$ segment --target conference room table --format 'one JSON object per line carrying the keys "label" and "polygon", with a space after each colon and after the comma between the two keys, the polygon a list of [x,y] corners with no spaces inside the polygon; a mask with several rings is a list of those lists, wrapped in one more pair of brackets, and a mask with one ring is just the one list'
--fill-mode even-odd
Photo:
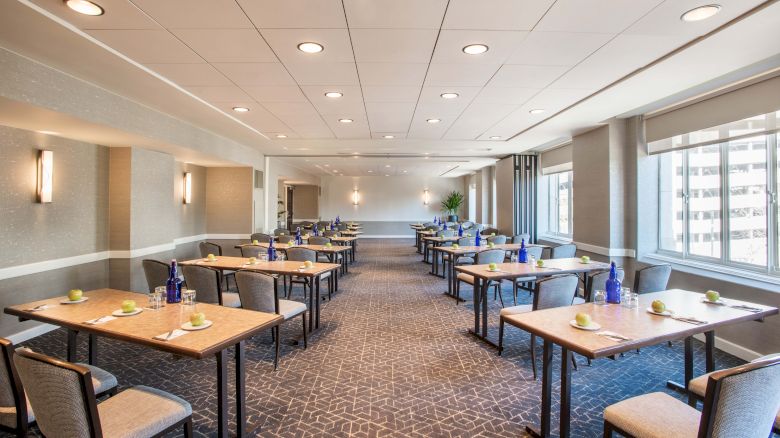
{"label": "conference room table", "polygon": [[436,235],[438,231],[421,229],[416,231],[416,242],[417,252],[421,255],[423,252],[422,245],[423,237],[432,237]]}
{"label": "conference room table", "polygon": [[[561,363],[559,436],[565,438],[570,436],[571,402],[571,358],[572,352],[594,359],[606,357],[673,340],[684,339],[684,369],[685,381],[682,387],[686,389],[693,376],[693,335],[704,334],[706,372],[714,372],[714,329],[748,321],[761,321],[767,317],[778,313],[778,308],[731,299],[724,297],[721,305],[704,302],[704,294],[676,289],[640,295],[638,308],[627,308],[618,304],[598,305],[591,303],[542,310],[506,316],[505,322],[543,339],[542,391],[541,398],[541,423],[539,429],[529,425],[526,429],[533,437],[551,437],[551,426],[553,350],[555,345],[562,348]],[[593,322],[600,325],[600,329],[592,331],[575,328],[570,323],[578,312],[590,314]],[[652,314],[646,310],[654,300],[662,300],[673,313],[670,317]],[[693,317],[702,323],[685,322],[677,317]],[[668,381],[668,386],[676,389],[679,385]],[[747,306],[755,310],[740,309],[734,306]],[[619,338],[609,337],[603,334],[616,334]]]}
{"label": "conference room table", "polygon": [[[329,263],[338,263],[338,255],[342,255],[340,264],[342,274],[348,274],[348,258],[345,253],[351,252],[351,246],[335,245],[329,246],[323,245],[305,244],[290,246],[287,244],[274,245],[276,249],[286,253],[286,250],[290,248],[304,248],[313,250],[319,255],[325,255],[328,259]],[[260,243],[256,244],[252,243],[248,243],[244,244],[235,245],[236,250],[245,247],[252,247],[269,248],[269,243]]]}
{"label": "conference room table", "polygon": [[[474,278],[473,293],[474,321],[474,329],[468,331],[479,339],[497,348],[497,344],[488,339],[488,289],[491,283],[506,280],[515,281],[515,279],[529,277],[538,278],[555,275],[566,274],[574,274],[587,276],[590,272],[608,270],[609,264],[592,260],[588,263],[584,263],[578,258],[544,259],[544,267],[534,266],[528,263],[499,263],[495,271],[490,271],[487,264],[475,265],[463,265],[454,267],[455,271],[470,275]],[[457,281],[457,277],[453,275],[452,282]]]}
{"label": "conference room table", "polygon": [[[446,243],[453,243],[458,241],[462,237],[454,236],[438,236],[434,235],[432,236],[424,235],[426,236],[421,236],[422,240],[423,252],[423,263],[429,263],[428,260],[429,252],[427,243],[431,243],[433,249]],[[434,259],[437,253],[433,252]],[[437,265],[439,264],[435,262]]]}
{"label": "conference room table", "polygon": [[350,259],[350,263],[355,263],[357,251],[359,236],[352,236],[342,235],[340,236],[334,236],[330,237],[332,243],[339,245],[348,246],[351,250],[349,253],[351,257]]}
{"label": "conference room table", "polygon": [[[311,268],[301,269],[302,262],[296,261],[257,261],[253,264],[249,263],[249,258],[224,256],[219,256],[213,262],[202,258],[180,262],[179,265],[195,265],[204,266],[223,271],[229,271],[250,270],[278,276],[292,276],[310,278],[314,288],[309,294],[309,333],[319,327],[320,315],[320,278],[325,273],[338,270],[341,265],[329,263],[314,263]],[[278,278],[274,276],[274,286],[275,292],[278,297]],[[335,283],[338,275],[333,275]]]}
{"label": "conference room table", "polygon": [[[77,335],[82,332],[89,335],[89,363],[96,366],[98,360],[97,337],[116,339],[199,360],[215,357],[216,361],[217,377],[218,437],[228,437],[228,349],[234,349],[235,365],[236,432],[239,437],[247,436],[246,421],[245,359],[244,344],[246,340],[283,322],[283,317],[276,314],[224,307],[217,305],[198,303],[197,310],[204,313],[212,325],[206,329],[194,331],[183,331],[183,335],[172,337],[171,333],[182,324],[181,306],[177,304],[167,304],[158,310],[144,308],[140,313],[130,316],[107,318],[119,308],[124,300],[135,300],[140,308],[145,304],[148,296],[138,293],[112,289],[100,289],[84,292],[85,301],[75,304],[61,304],[69,300],[63,296],[7,307],[4,313],[18,317],[20,321],[33,320],[66,328],[68,333],[67,346],[67,361],[77,362]],[[171,335],[168,340],[157,339],[166,335]]]}

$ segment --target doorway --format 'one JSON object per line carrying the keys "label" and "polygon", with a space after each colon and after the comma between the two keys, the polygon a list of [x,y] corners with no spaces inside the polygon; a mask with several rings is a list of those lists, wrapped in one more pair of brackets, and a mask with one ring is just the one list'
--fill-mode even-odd
{"label": "doorway", "polygon": [[294,195],[294,186],[287,186],[286,189],[287,218],[287,224],[286,228],[292,232],[293,228],[294,206],[294,201],[293,203]]}

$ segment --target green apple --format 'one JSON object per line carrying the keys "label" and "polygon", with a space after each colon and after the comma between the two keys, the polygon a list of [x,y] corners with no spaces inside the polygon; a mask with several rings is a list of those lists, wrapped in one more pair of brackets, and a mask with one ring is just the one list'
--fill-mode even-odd
{"label": "green apple", "polygon": [[288,246],[291,247],[295,246],[295,242],[294,241],[290,241],[289,243],[288,241]]}
{"label": "green apple", "polygon": [[77,301],[81,300],[83,295],[83,291],[80,289],[73,289],[69,291],[68,295],[68,299],[71,301]]}
{"label": "green apple", "polygon": [[258,260],[254,257],[249,257],[249,260],[248,260],[250,264],[255,264],[257,261]]}
{"label": "green apple", "polygon": [[581,258],[581,262],[586,264],[589,263],[590,263],[590,257],[588,256],[582,256]]}
{"label": "green apple", "polygon": [[259,243],[259,241],[255,239],[255,240],[252,241],[253,246],[254,245],[258,245]]}
{"label": "green apple", "polygon": [[216,256],[213,254],[208,254],[207,257],[208,260],[211,261],[216,260]]}
{"label": "green apple", "polygon": [[304,266],[307,268],[311,268],[313,265],[313,263],[311,261],[307,260],[304,262]]}
{"label": "green apple", "polygon": [[491,233],[490,236],[492,237],[496,236],[496,233]]}
{"label": "green apple", "polygon": [[666,310],[666,306],[664,302],[660,300],[654,300],[651,304],[652,310],[657,313],[664,313]]}
{"label": "green apple", "polygon": [[133,300],[124,300],[121,305],[121,309],[123,313],[130,313],[135,311],[136,309],[136,302]]}
{"label": "green apple", "polygon": [[452,247],[453,249],[457,249],[459,248],[459,244],[453,244]]}
{"label": "green apple", "polygon": [[495,263],[490,263],[488,266],[491,271],[493,271],[497,270],[497,264]]}
{"label": "green apple", "polygon": [[329,242],[324,245],[329,248],[332,247],[332,243]]}
{"label": "green apple", "polygon": [[577,313],[575,317],[576,324],[582,327],[586,327],[590,325],[592,321],[591,317],[589,314],[585,313]]}
{"label": "green apple", "polygon": [[488,242],[488,246],[489,248],[493,248],[495,246],[494,242]]}
{"label": "green apple", "polygon": [[708,290],[705,294],[706,299],[711,302],[716,302],[720,299],[720,295],[719,292],[712,290]]}
{"label": "green apple", "polygon": [[544,260],[540,259],[536,261],[536,263],[538,267],[543,267],[544,265]]}
{"label": "green apple", "polygon": [[190,322],[193,327],[195,327],[203,325],[205,321],[205,314],[201,312],[197,312],[190,315]]}

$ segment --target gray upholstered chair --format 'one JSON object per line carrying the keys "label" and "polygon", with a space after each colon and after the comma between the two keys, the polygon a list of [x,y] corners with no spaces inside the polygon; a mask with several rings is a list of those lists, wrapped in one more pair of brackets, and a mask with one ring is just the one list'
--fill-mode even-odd
{"label": "gray upholstered chair", "polygon": [[525,233],[523,234],[516,235],[512,237],[512,243],[515,244],[520,244],[524,241],[526,245],[530,244],[530,234]]}
{"label": "gray upholstered chair", "polygon": [[604,412],[604,437],[612,437],[613,433],[640,438],[653,437],[708,438],[764,438],[770,435],[777,418],[777,413],[780,400],[780,356],[758,361],[707,375],[702,412],[663,392],[655,392],[630,398],[607,407]]}
{"label": "gray upholstered chair", "polygon": [[248,258],[249,257],[254,257],[256,258],[260,256],[260,254],[267,254],[268,248],[266,247],[253,245],[251,246],[242,246],[240,249],[242,257]]}
{"label": "gray upholstered chair", "polygon": [[303,229],[311,229],[314,223],[310,221],[303,221],[298,225]]}
{"label": "gray upholstered chair", "polygon": [[336,230],[324,230],[321,234],[325,237],[336,237],[340,235],[338,231]]}
{"label": "gray upholstered chair", "polygon": [[142,259],[142,265],[150,294],[157,287],[166,285],[170,272],[170,265],[161,261],[150,259]]}
{"label": "gray upholstered chair", "polygon": [[[455,265],[461,265],[474,264],[475,260],[475,253],[466,253],[462,255],[457,257],[455,261]],[[462,247],[475,245],[475,237],[461,237],[457,242],[458,245]]]}
{"label": "gray upholstered chair", "polygon": [[36,422],[42,434],[50,438],[63,437],[157,437],[183,426],[185,437],[192,437],[191,405],[185,400],[163,391],[143,386],[132,387],[100,403],[96,401],[92,371],[85,366],[69,363],[30,351],[18,350],[14,356],[14,361],[30,404],[36,414]]}
{"label": "gray upholstered chair", "polygon": [[[302,321],[304,348],[307,348],[307,331],[306,314],[307,306],[303,303],[289,300],[279,299],[275,286],[274,277],[263,273],[250,271],[239,271],[236,277],[239,294],[245,309],[281,315],[287,321],[299,315]],[[278,369],[279,351],[279,325],[272,329],[276,344],[276,348],[274,364],[274,369]]]}
{"label": "gray upholstered chair", "polygon": [[[597,290],[606,290],[606,282],[609,277],[609,270],[604,270],[591,274],[588,278],[583,297],[576,296],[574,299],[573,304],[580,304],[592,301],[593,293]],[[625,277],[625,273],[623,268],[616,268],[617,279],[622,283]]]}
{"label": "gray upholstered chair", "polygon": [[274,230],[274,236],[288,235],[291,234],[289,230],[284,228],[278,228]]}
{"label": "gray upholstered chair", "polygon": [[341,222],[343,223],[336,224],[335,226],[336,230],[340,231],[344,231],[349,229],[348,224]]}
{"label": "gray upholstered chair", "polygon": [[[287,248],[287,259],[290,261],[304,262],[309,261],[313,263],[317,263],[317,252],[309,248],[297,247]],[[304,300],[306,296],[306,288],[308,287],[310,293],[312,293],[314,285],[311,281],[310,277],[302,277],[292,276],[290,280],[290,291],[285,290],[285,296],[291,297],[293,284],[302,284],[304,289]],[[328,299],[330,300],[332,293],[331,271],[320,275],[320,280],[327,279],[328,281]]]}
{"label": "gray upholstered chair", "polygon": [[458,225],[458,223],[456,222],[449,221],[445,223],[445,227],[448,229],[452,230],[457,229]]}
{"label": "gray upholstered chair", "polygon": [[[536,277],[521,277],[515,279],[513,283],[513,290],[514,304],[517,305],[517,299],[518,289],[524,289],[530,292],[533,292],[535,287]],[[534,246],[526,246],[527,254],[529,262],[532,257],[536,260],[541,260],[544,247]]]}
{"label": "gray upholstered chair", "polygon": [[286,244],[290,242],[295,240],[295,236],[293,235],[282,235],[284,236],[280,236],[277,238],[277,242],[281,244]]}
{"label": "gray upholstered chair", "polygon": [[[0,337],[0,353],[2,357],[0,367],[0,430],[14,433],[19,437],[26,436],[29,425],[35,421],[35,415],[26,396],[24,388],[15,366],[14,359],[16,348],[10,340]],[[105,395],[114,395],[117,391],[117,380],[115,376],[100,368],[90,365],[78,364],[90,370],[91,374],[93,387],[96,397],[101,397]],[[25,348],[20,348],[19,351],[30,351]]]}
{"label": "gray upholstered chair", "polygon": [[649,266],[638,270],[635,272],[634,287],[634,292],[641,294],[666,290],[672,269],[671,265],[667,264]]}
{"label": "gray upholstered chair", "polygon": [[[689,382],[688,390],[689,388],[689,405],[695,406],[696,401],[704,401],[705,399],[707,387],[710,375],[714,373],[707,373],[693,379]],[[753,360],[750,362],[753,363],[776,359],[780,359],[780,353],[773,353],[775,354],[766,355]],[[780,408],[775,417],[773,428],[773,432],[780,435]]]}
{"label": "gray upholstered chair", "polygon": [[507,236],[503,235],[498,235],[494,236],[491,236],[487,238],[488,243],[493,243],[497,245],[501,245],[506,244],[507,240]]}
{"label": "gray upholstered chair", "polygon": [[[552,308],[570,306],[577,290],[579,279],[577,275],[573,274],[566,274],[550,277],[537,281],[536,284],[533,303],[529,305],[523,305],[508,307],[501,309],[500,314],[498,354],[501,355],[503,348],[503,335],[505,322],[505,318],[511,315]],[[537,375],[536,370],[536,359],[535,354],[536,340],[535,335],[531,334],[531,354],[533,374],[535,380]]]}
{"label": "gray upholstered chair", "polygon": [[310,236],[308,240],[308,243],[312,245],[324,245],[328,243],[331,243],[331,239],[329,237],[323,236]]}
{"label": "gray upholstered chair", "polygon": [[[222,247],[216,243],[204,241],[199,243],[199,246],[201,257],[206,258],[209,254],[213,254],[219,257],[223,255]],[[235,271],[224,270],[219,273],[221,282],[220,283],[221,285],[224,284],[226,290],[229,290],[229,279],[232,278],[234,279]]]}
{"label": "gray upholstered chair", "polygon": [[242,307],[241,302],[237,293],[229,292],[222,292],[221,281],[218,270],[209,267],[198,265],[183,265],[182,269],[187,281],[187,288],[196,291],[196,302],[224,305],[222,306],[237,308]]}
{"label": "gray upholstered chair", "polygon": [[[486,265],[492,263],[503,263],[505,254],[504,250],[498,249],[494,249],[492,250],[487,250],[477,253],[474,260],[475,260],[474,265]],[[455,287],[455,294],[458,299],[460,296],[460,283],[464,282],[474,286],[474,277],[465,273],[458,273],[456,278]],[[501,299],[502,307],[503,305],[503,300],[500,293],[501,281],[491,283],[489,286],[494,288],[494,300],[496,296]],[[460,299],[455,302],[459,303]]]}
{"label": "gray upholstered chair", "polygon": [[330,226],[330,222],[328,221],[319,221],[318,223],[317,221],[318,228],[321,230],[325,229],[325,228]]}
{"label": "gray upholstered chair", "polygon": [[428,231],[438,231],[442,228],[440,226],[433,224],[431,225],[426,225],[424,229]]}
{"label": "gray upholstered chair", "polygon": [[465,221],[461,223],[461,224],[464,230],[472,229],[471,228],[475,226],[474,222],[470,221]]}
{"label": "gray upholstered chair", "polygon": [[260,243],[269,243],[272,239],[273,238],[269,235],[264,233],[252,233],[250,237],[250,241],[253,242],[256,240]]}
{"label": "gray upholstered chair", "polygon": [[569,243],[571,244],[565,244],[554,247],[551,248],[551,259],[571,258],[575,257],[577,248],[575,244]]}
{"label": "gray upholstered chair", "polygon": [[480,234],[484,236],[491,236],[489,235],[494,234],[498,235],[499,234],[499,230],[491,227],[492,228],[486,228],[481,231]]}

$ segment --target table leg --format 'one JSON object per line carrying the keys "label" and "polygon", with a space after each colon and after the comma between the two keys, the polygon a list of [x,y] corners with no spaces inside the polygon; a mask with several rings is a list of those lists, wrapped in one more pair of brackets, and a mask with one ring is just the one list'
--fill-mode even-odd
{"label": "table leg", "polygon": [[714,331],[705,332],[705,344],[706,366],[706,372],[709,373],[714,371],[714,351],[715,335]]}
{"label": "table leg", "polygon": [[237,437],[243,437],[246,433],[246,409],[245,364],[244,341],[239,341],[235,346],[235,361],[236,409]]}
{"label": "table leg", "polygon": [[488,333],[488,289],[490,284],[489,280],[486,279],[482,281],[481,293],[482,307],[482,335],[486,340]]}
{"label": "table leg", "polygon": [[560,427],[559,436],[562,438],[567,438],[570,434],[571,397],[571,376],[572,354],[568,349],[562,347],[561,385],[560,402]]}
{"label": "table leg", "polygon": [[432,256],[433,258],[431,264],[431,272],[429,272],[433,275],[438,275],[438,257],[437,252],[435,247],[433,248],[432,249]]}
{"label": "table leg", "polygon": [[315,328],[319,328],[320,318],[320,305],[321,301],[320,292],[320,275],[314,278],[315,283],[316,297],[316,309],[315,324]]}
{"label": "table leg", "polygon": [[99,338],[94,334],[89,333],[89,364],[97,366],[98,362],[97,358],[98,352],[98,347],[97,343]]}
{"label": "table leg", "polygon": [[474,277],[473,292],[473,304],[475,320],[474,323],[474,334],[479,334],[480,314],[480,289],[481,291],[480,284],[481,283],[480,278]]}
{"label": "table leg", "polygon": [[688,386],[690,381],[693,377],[693,353],[692,336],[689,336],[684,339],[684,378],[685,380],[682,384],[674,381],[667,381],[667,388],[675,390],[684,394],[688,394]]}
{"label": "table leg", "polygon": [[543,354],[542,377],[541,411],[540,415],[541,419],[540,431],[535,430],[532,426],[526,426],[526,430],[532,437],[541,437],[546,438],[551,436],[551,412],[552,372],[553,344],[545,338],[544,343]]}
{"label": "table leg", "polygon": [[223,438],[228,438],[228,385],[227,376],[228,372],[227,361],[227,351],[224,349],[216,354],[217,376],[217,389],[218,395],[217,399],[218,415],[218,437]]}
{"label": "table leg", "polygon": [[67,338],[67,349],[66,356],[68,362],[76,362],[77,358],[77,339],[78,331],[68,329]]}
{"label": "table leg", "polygon": [[315,305],[314,288],[310,286],[309,295],[309,329],[310,334],[313,330],[314,326],[314,313]]}

